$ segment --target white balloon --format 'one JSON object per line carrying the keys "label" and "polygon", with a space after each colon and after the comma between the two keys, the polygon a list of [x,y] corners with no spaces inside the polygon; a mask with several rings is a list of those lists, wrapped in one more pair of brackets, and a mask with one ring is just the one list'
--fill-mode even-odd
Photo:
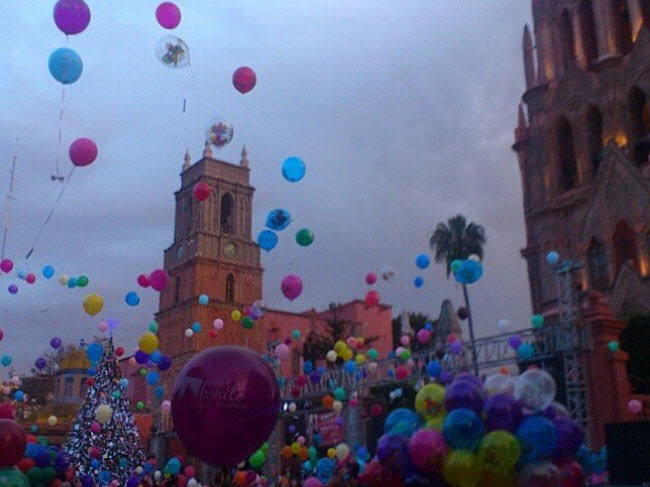
{"label": "white balloon", "polygon": [[508,330],[509,326],[509,321],[506,319],[501,319],[500,321],[499,319],[498,326],[499,330],[504,331]]}
{"label": "white balloon", "polygon": [[334,400],[332,407],[334,411],[338,413],[339,412],[342,410],[343,406],[342,402],[337,400],[335,402]]}
{"label": "white balloon", "polygon": [[337,358],[337,353],[333,350],[331,350],[327,352],[326,358],[329,362],[333,363],[335,362]]}
{"label": "white balloon", "polygon": [[372,362],[368,364],[368,371],[372,374],[376,372],[378,364],[376,362]]}
{"label": "white balloon", "polygon": [[393,277],[394,277],[395,273],[395,271],[393,267],[389,265],[385,265],[387,266],[382,267],[381,271],[382,280],[387,281]]}
{"label": "white balloon", "polygon": [[193,330],[189,328],[185,330],[185,335],[187,338],[191,338],[194,334]]}
{"label": "white balloon", "polygon": [[193,478],[187,482],[187,487],[196,487],[198,484],[198,482]]}
{"label": "white balloon", "polygon": [[480,257],[476,254],[471,254],[468,258],[468,260],[471,260],[476,262],[480,262]]}
{"label": "white balloon", "polygon": [[541,412],[554,401],[556,392],[556,386],[553,377],[547,372],[541,369],[532,369],[524,372],[516,379],[515,386],[515,398],[521,401],[525,408],[534,412]]}
{"label": "white balloon", "polygon": [[95,411],[95,418],[100,424],[104,424],[108,422],[111,418],[113,413],[113,409],[109,406],[104,404],[98,407]]}
{"label": "white balloon", "polygon": [[508,375],[499,373],[487,377],[484,384],[484,388],[488,395],[489,396],[502,393],[506,393],[512,395],[514,394],[515,380],[514,378]]}
{"label": "white balloon", "polygon": [[296,403],[292,402],[293,403],[290,403],[288,408],[291,413],[292,411],[292,413],[296,411],[297,407]]}
{"label": "white balloon", "polygon": [[48,425],[53,426],[54,426],[58,423],[58,419],[55,415],[51,415],[48,419],[47,421]]}
{"label": "white balloon", "polygon": [[154,473],[154,480],[159,481],[162,475],[161,471],[157,470]]}
{"label": "white balloon", "polygon": [[347,458],[350,452],[348,445],[344,443],[340,443],[336,448],[335,450],[336,452],[336,456],[339,461],[341,461]]}

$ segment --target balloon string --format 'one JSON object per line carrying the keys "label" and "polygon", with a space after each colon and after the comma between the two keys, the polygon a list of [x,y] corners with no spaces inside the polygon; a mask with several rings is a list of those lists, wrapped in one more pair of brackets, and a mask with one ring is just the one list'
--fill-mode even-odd
{"label": "balloon string", "polygon": [[32,254],[53,214],[64,193],[75,170],[76,166],[73,166],[69,174],[66,179],[64,184],[60,192],[48,214],[38,233],[33,245],[27,254],[25,260],[29,259]]}
{"label": "balloon string", "polygon": [[65,84],[62,89],[58,126],[57,150],[56,159],[56,174],[51,177],[52,181],[57,181],[63,182],[63,179],[60,175],[60,157],[62,141],[62,132],[64,112],[65,102]]}

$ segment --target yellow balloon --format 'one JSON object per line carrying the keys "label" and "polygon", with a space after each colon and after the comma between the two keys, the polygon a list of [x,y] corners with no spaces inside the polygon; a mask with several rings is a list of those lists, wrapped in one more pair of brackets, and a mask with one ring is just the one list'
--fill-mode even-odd
{"label": "yellow balloon", "polygon": [[83,302],[83,307],[86,313],[93,316],[99,313],[103,308],[103,300],[101,296],[95,293],[91,293],[86,296]]}
{"label": "yellow balloon", "polygon": [[345,349],[341,355],[342,359],[346,361],[351,360],[353,356],[353,352],[349,349]]}
{"label": "yellow balloon", "polygon": [[443,466],[443,479],[452,487],[477,487],[481,479],[481,472],[480,463],[477,455],[468,450],[452,450],[445,458]]}
{"label": "yellow balloon", "polygon": [[442,432],[442,430],[446,414],[441,415],[441,416],[430,419],[426,424],[426,428],[434,429],[435,430],[439,432]]}
{"label": "yellow balloon", "polygon": [[334,349],[337,354],[340,355],[347,347],[346,343],[342,341],[337,341],[334,346]]}
{"label": "yellow balloon", "polygon": [[480,484],[481,487],[516,487],[516,476],[514,471],[502,472],[492,471],[484,469],[482,473]]}
{"label": "yellow balloon", "polygon": [[365,361],[365,356],[362,354],[357,354],[355,360],[358,365],[360,365],[364,363]]}
{"label": "yellow balloon", "polygon": [[300,447],[301,445],[297,442],[293,442],[291,445],[291,450],[293,454],[297,455],[300,451]]}
{"label": "yellow balloon", "polygon": [[520,455],[520,444],[516,437],[509,432],[504,430],[496,430],[488,433],[483,437],[479,445],[478,452],[479,459],[483,465],[484,470],[500,472],[505,473],[511,470],[516,464]]}
{"label": "yellow balloon", "polygon": [[242,313],[238,310],[236,309],[231,312],[231,317],[234,322],[238,322],[240,321],[242,317]]}
{"label": "yellow balloon", "polygon": [[157,336],[154,333],[148,332],[141,335],[138,343],[140,350],[148,354],[150,354],[157,350],[159,346],[159,341]]}
{"label": "yellow balloon", "polygon": [[417,394],[415,400],[415,409],[426,422],[436,418],[444,417],[445,413],[444,405],[445,393],[445,389],[443,386],[436,384],[427,384],[420,389]]}
{"label": "yellow balloon", "polygon": [[330,458],[334,458],[336,455],[336,450],[333,448],[329,448],[327,451],[327,456]]}

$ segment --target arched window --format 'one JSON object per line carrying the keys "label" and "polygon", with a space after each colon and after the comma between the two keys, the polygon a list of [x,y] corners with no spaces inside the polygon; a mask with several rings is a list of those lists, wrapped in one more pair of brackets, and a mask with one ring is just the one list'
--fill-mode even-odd
{"label": "arched window", "polygon": [[614,18],[616,25],[616,33],[618,41],[619,52],[622,54],[626,54],[631,51],[632,41],[632,34],[630,18],[630,14],[628,8],[627,0],[613,0],[612,3]]}
{"label": "arched window", "polygon": [[628,108],[630,123],[630,133],[635,154],[635,157],[638,162],[643,162],[647,161],[650,150],[649,138],[650,130],[650,120],[648,114],[648,107],[647,98],[643,90],[635,86],[631,88],[628,97]]}
{"label": "arched window", "polygon": [[174,297],[174,303],[178,303],[180,299],[180,292],[181,280],[180,276],[176,276],[175,280]]}
{"label": "arched window", "polygon": [[615,255],[616,271],[618,271],[623,263],[630,262],[638,270],[638,257],[636,235],[634,231],[627,222],[621,221],[617,223],[613,237],[613,246]]}
{"label": "arched window", "polygon": [[74,381],[73,377],[67,377],[65,378],[64,387],[64,391],[63,395],[65,399],[69,399],[73,397],[73,385]]}
{"label": "arched window", "polygon": [[80,389],[80,396],[81,400],[85,400],[86,393],[88,388],[87,377],[83,377],[81,378]]}
{"label": "arched window", "polygon": [[602,135],[602,118],[599,110],[596,106],[592,105],[587,109],[586,122],[586,137],[587,155],[591,165],[593,177],[595,176],[602,157],[603,144]]}
{"label": "arched window", "polygon": [[562,57],[565,69],[569,62],[576,60],[575,59],[575,54],[573,28],[571,18],[568,11],[565,8],[560,17],[560,37]]}
{"label": "arched window", "polygon": [[230,303],[234,302],[235,290],[235,280],[233,274],[229,273],[226,278],[225,297],[225,301]]}
{"label": "arched window", "polygon": [[226,193],[221,197],[220,212],[220,229],[223,234],[234,234],[235,230],[234,207],[234,203],[233,198],[230,193]]}
{"label": "arched window", "polygon": [[578,7],[578,13],[582,48],[586,61],[587,67],[590,69],[598,57],[598,49],[594,16],[592,2],[591,0],[580,0]]}
{"label": "arched window", "polygon": [[565,116],[560,116],[557,127],[557,137],[558,157],[561,189],[566,190],[571,189],[576,186],[577,180],[577,169],[571,125]]}
{"label": "arched window", "polygon": [[604,245],[596,239],[593,239],[588,250],[588,263],[591,287],[596,290],[602,290],[607,288],[609,284],[608,264],[606,251]]}
{"label": "arched window", "polygon": [[189,194],[185,199],[182,218],[182,233],[181,237],[189,235],[191,229],[192,215],[192,211],[193,197]]}

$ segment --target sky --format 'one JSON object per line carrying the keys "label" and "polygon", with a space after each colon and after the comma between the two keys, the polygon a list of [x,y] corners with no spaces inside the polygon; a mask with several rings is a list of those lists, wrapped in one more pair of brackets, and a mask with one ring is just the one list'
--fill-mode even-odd
{"label": "sky", "polygon": [[[131,350],[157,310],[158,294],[137,287],[136,276],[162,266],[163,251],[173,239],[174,197],[186,148],[195,162],[201,157],[207,120],[218,115],[231,121],[236,131],[232,143],[214,155],[237,164],[243,143],[247,146],[255,195],[253,233],[261,232],[268,210],[285,207],[295,220],[270,254],[264,256],[264,299],[270,307],[299,311],[365,297],[364,274],[390,264],[397,270],[394,279],[376,286],[383,302],[393,305],[395,314],[407,309],[437,316],[443,299],[450,298],[456,307],[462,304],[462,288],[446,275],[442,263],[418,272],[414,257],[428,250],[428,239],[436,224],[460,212],[486,228],[485,277],[468,288],[478,337],[497,333],[497,321],[508,318],[513,329],[527,327],[531,311],[526,267],[518,251],[525,246],[521,185],[516,156],[511,150],[518,102],[524,89],[521,43],[522,28],[530,16],[529,2],[518,0],[405,0],[299,1],[289,0],[177,1],[183,15],[179,28],[168,32],[155,22],[156,1],[106,2],[87,0],[93,16],[87,31],[67,39],[52,20],[53,1],[23,0],[3,10],[5,47],[0,53],[1,67],[0,195],[7,195],[12,155],[17,154],[13,198],[3,220],[9,224],[5,255],[16,262],[13,274],[0,276],[0,355],[11,354],[17,372],[26,372],[55,335],[72,344],[96,334],[100,320],[117,319],[116,341]],[[95,140],[100,152],[94,165],[76,169],[30,259],[24,260],[61,189],[60,183],[50,181],[58,154],[64,174],[73,168],[66,154],[70,143],[81,136]],[[47,61],[51,51],[67,45],[79,53],[85,66],[80,80],[66,88],[62,123],[58,123],[63,87],[48,74]],[[189,45],[191,68],[169,69],[155,58],[156,43],[165,35],[177,35]],[[232,72],[245,64],[257,72],[257,87],[244,97],[231,87]],[[281,178],[281,162],[290,155],[300,156],[308,166],[305,179],[293,185]],[[290,304],[279,291],[283,275],[297,273],[304,281],[304,293]],[[104,296],[104,311],[92,319],[81,309],[84,296],[91,291]],[[59,275],[90,277],[86,289],[69,289],[58,284]],[[315,244],[304,249],[294,242],[294,232],[304,226],[315,232]],[[36,273],[38,281],[31,286],[15,277],[18,269]],[[137,291],[142,300],[133,309],[123,302],[128,291]],[[40,274],[43,265],[53,265],[57,274],[49,282]],[[425,285],[416,290],[412,279],[422,275]],[[16,296],[5,291],[12,282],[20,287]]]}

